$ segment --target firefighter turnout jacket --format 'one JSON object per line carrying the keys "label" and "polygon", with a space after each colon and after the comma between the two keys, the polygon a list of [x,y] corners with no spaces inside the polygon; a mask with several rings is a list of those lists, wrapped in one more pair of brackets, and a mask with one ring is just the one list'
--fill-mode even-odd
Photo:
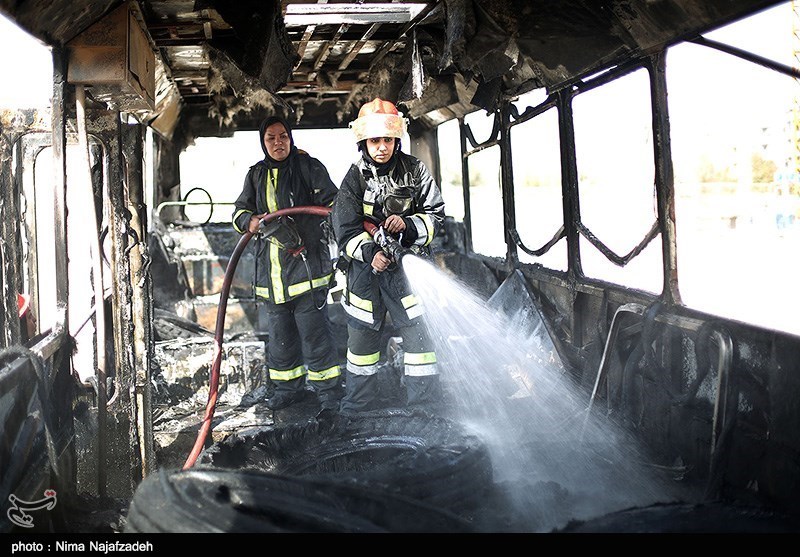
{"label": "firefighter turnout jacket", "polygon": [[[388,286],[393,298],[402,305],[409,322],[421,314],[421,306],[411,291],[402,273],[388,272],[381,273],[390,284],[383,283],[380,289],[377,285],[378,278],[371,271],[371,263],[376,253],[381,249],[364,227],[365,220],[380,225],[392,213],[390,209],[395,207],[402,208],[406,228],[401,237],[401,244],[415,251],[425,251],[444,223],[444,203],[439,188],[427,168],[418,158],[397,150],[388,163],[378,165],[364,156],[349,169],[341,185],[332,217],[335,234],[341,253],[348,265],[346,273],[347,285],[342,298],[343,307],[350,317],[373,329],[381,327],[386,309],[385,301],[381,300],[380,290]],[[406,203],[396,202],[402,196],[411,200]]]}
{"label": "firefighter turnout jacket", "polygon": [[[323,228],[324,217],[313,215],[298,215],[290,217],[279,217],[282,222],[272,226],[262,253],[258,255],[255,291],[258,296],[279,305],[314,289],[328,289],[333,278],[333,268],[328,241]],[[292,145],[289,156],[278,163],[268,157],[252,166],[246,176],[243,189],[235,203],[233,226],[241,235],[247,231],[251,216],[274,212],[280,209],[297,206],[331,206],[338,190],[331,180],[325,167],[320,161]],[[299,234],[300,244],[287,245],[278,238]]]}

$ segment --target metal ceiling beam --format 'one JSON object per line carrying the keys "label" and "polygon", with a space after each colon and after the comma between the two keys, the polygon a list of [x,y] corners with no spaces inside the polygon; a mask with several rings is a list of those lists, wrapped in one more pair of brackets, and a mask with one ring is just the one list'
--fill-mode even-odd
{"label": "metal ceiling beam", "polygon": [[342,24],[339,28],[331,40],[321,47],[313,66],[313,70],[309,75],[309,79],[311,80],[315,79],[317,73],[327,59],[330,54],[332,49],[340,39],[343,34],[350,28],[349,24]]}
{"label": "metal ceiling beam", "polygon": [[350,51],[340,64],[338,68],[340,70],[345,70],[361,50],[373,34],[380,28],[381,24],[377,23],[373,23],[369,28],[353,46]]}
{"label": "metal ceiling beam", "polygon": [[[296,70],[301,65],[305,51],[309,42],[315,31],[317,26],[315,21],[315,23],[308,25],[304,31],[301,39],[297,45],[297,50],[299,57],[298,61],[294,69]],[[326,4],[328,0],[318,0],[318,4]],[[285,19],[285,13],[284,16]]]}
{"label": "metal ceiling beam", "polygon": [[374,66],[387,54],[393,49],[404,35],[427,16],[436,6],[437,2],[433,1],[423,5],[423,9],[418,12],[414,18],[410,21],[404,27],[399,34],[397,39],[385,41],[379,50],[374,55],[370,64],[370,68]]}

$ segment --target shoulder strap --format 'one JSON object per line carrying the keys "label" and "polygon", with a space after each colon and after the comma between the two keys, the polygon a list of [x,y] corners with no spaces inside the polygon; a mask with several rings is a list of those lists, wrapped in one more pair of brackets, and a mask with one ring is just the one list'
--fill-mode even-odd
{"label": "shoulder strap", "polygon": [[363,195],[366,191],[367,187],[366,180],[363,173],[363,169],[356,164],[351,165],[356,169],[358,175],[360,187],[361,187],[360,194]]}

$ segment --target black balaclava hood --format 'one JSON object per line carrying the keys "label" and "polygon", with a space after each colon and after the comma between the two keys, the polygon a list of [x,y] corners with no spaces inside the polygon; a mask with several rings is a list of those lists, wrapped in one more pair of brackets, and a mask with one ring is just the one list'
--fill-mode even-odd
{"label": "black balaclava hood", "polygon": [[[261,123],[259,131],[259,139],[262,150],[265,155],[265,161],[267,161],[270,166],[282,166],[290,160],[297,151],[293,137],[292,129],[288,122],[283,118],[279,116],[270,116]],[[279,123],[283,125],[290,139],[291,145],[287,158],[282,161],[277,161],[270,156],[264,143],[264,136],[267,128],[276,123]]]}

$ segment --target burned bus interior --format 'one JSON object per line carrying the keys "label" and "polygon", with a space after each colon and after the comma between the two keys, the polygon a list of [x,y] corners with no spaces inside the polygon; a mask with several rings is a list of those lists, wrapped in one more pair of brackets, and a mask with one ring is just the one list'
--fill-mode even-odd
{"label": "burned bus interior", "polygon": [[[0,0],[0,14],[52,53],[52,91],[49,107],[0,107],[0,283],[2,290],[0,475],[3,530],[10,533],[285,532],[800,532],[800,352],[796,261],[800,224],[800,158],[797,102],[769,96],[797,85],[798,67],[713,34],[776,10],[800,19],[796,3],[755,0],[560,1],[485,0],[371,1]],[[446,405],[437,412],[412,411],[402,405],[402,345],[390,321],[384,329],[380,376],[384,407],[363,417],[319,421],[314,400],[271,412],[262,402],[273,387],[266,371],[265,313],[252,288],[259,247],[233,231],[230,216],[247,167],[264,154],[222,145],[244,135],[257,150],[259,124],[275,114],[292,123],[297,144],[325,162],[335,183],[358,154],[348,128],[362,104],[377,97],[395,102],[409,121],[402,149],[423,160],[442,187],[447,217],[427,262],[402,264],[424,303],[440,356]],[[685,179],[686,134],[708,149],[749,125],[747,116],[763,105],[778,108],[787,134],[775,140],[762,125],[757,157],[740,149],[730,173],[706,164],[702,179]],[[679,101],[712,109],[738,94],[724,130],[681,115]],[[340,303],[343,281],[338,274],[328,294],[328,310],[343,367],[348,325]],[[682,89],[670,73],[701,52],[717,56]],[[741,211],[775,200],[758,241],[746,243],[740,234],[764,223]],[[722,59],[758,69],[757,89]],[[773,249],[778,254],[774,269],[758,258]],[[587,141],[587,121],[597,118],[599,133]],[[707,85],[717,69],[726,81]],[[701,193],[729,193],[709,202]],[[746,314],[747,301],[762,313]]]}

